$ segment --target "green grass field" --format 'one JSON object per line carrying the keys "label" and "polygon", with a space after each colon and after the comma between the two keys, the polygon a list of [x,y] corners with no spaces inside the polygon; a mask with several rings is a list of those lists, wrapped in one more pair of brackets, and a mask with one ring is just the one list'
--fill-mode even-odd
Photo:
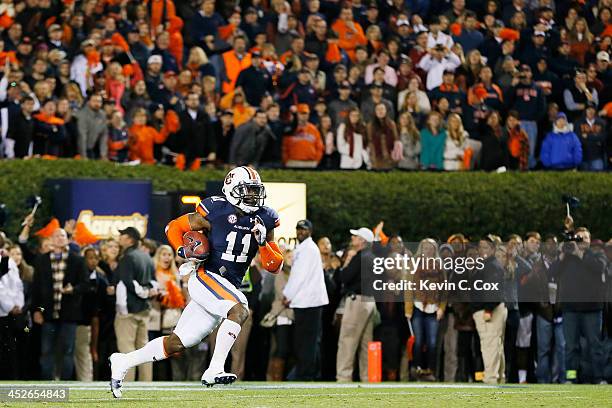
{"label": "green grass field", "polygon": [[[231,386],[206,388],[196,383],[159,382],[155,383],[129,383],[124,386],[123,399],[113,400],[106,383],[99,382],[91,383],[68,382],[51,384],[55,386],[66,386],[70,388],[68,402],[45,402],[40,406],[51,407],[208,407],[324,407],[328,408],[343,407],[366,407],[371,408],[384,406],[403,407],[462,407],[466,406],[527,407],[612,407],[612,386],[580,385],[509,385],[496,387],[471,384],[435,384],[407,383],[357,384],[314,383],[269,383],[241,382]],[[39,405],[32,402],[0,402],[0,407]],[[14,383],[0,382],[0,390],[14,385],[45,386],[41,383]]]}

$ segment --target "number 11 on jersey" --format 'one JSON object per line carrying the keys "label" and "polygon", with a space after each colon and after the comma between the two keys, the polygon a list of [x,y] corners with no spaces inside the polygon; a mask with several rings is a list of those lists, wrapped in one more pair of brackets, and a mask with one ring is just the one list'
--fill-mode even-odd
{"label": "number 11 on jersey", "polygon": [[234,255],[233,252],[236,241],[237,235],[237,231],[232,231],[226,236],[227,246],[225,252],[221,256],[222,259],[228,261],[242,263],[246,262],[248,258],[247,257],[250,247],[251,238],[251,234],[245,234],[242,239],[242,250],[239,256]]}

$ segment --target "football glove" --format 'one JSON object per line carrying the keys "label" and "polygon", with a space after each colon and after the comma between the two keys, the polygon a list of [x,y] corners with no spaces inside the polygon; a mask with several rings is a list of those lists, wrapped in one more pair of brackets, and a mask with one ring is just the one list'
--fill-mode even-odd
{"label": "football glove", "polygon": [[208,256],[208,254],[202,254],[198,255],[193,253],[192,248],[183,246],[180,246],[177,250],[177,255],[182,258],[195,262],[202,262],[206,260]]}
{"label": "football glove", "polygon": [[267,231],[262,219],[258,216],[256,216],[255,219],[255,224],[251,231],[254,235],[255,239],[259,246],[265,246],[266,242],[266,239]]}

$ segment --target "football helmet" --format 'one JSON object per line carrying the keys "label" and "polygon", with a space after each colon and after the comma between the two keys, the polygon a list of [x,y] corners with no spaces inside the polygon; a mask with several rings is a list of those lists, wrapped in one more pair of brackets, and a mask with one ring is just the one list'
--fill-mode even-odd
{"label": "football helmet", "polygon": [[229,171],[224,180],[222,191],[226,199],[233,205],[237,207],[246,213],[253,213],[263,206],[266,195],[265,188],[257,171],[247,166],[240,166]]}

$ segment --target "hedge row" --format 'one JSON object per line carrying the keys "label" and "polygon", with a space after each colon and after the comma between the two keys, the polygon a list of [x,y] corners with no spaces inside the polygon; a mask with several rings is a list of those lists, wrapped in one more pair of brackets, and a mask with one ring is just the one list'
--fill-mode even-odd
{"label": "hedge row", "polygon": [[[385,220],[387,232],[400,232],[405,240],[417,240],[425,236],[445,238],[450,234],[461,231],[471,237],[493,232],[503,236],[535,230],[545,233],[558,233],[564,216],[564,208],[561,198],[564,193],[579,197],[581,205],[573,214],[577,224],[588,226],[596,237],[607,239],[612,235],[612,175],[574,172],[507,173],[503,174],[480,173],[364,172],[325,172],[278,170],[261,170],[262,178],[267,181],[303,182],[307,184],[308,215],[315,225],[315,236],[329,235],[335,243],[346,240],[349,228],[374,225],[380,220]],[[37,222],[42,223],[51,215],[49,193],[43,190],[44,179],[66,177],[142,179],[151,179],[155,190],[202,189],[207,180],[222,180],[225,171],[205,170],[194,172],[180,172],[172,168],[157,166],[127,167],[104,162],[27,160],[23,161],[0,161],[0,203],[5,203],[11,213],[5,228],[9,234],[17,234],[19,223],[27,212],[26,203],[27,197],[33,194],[42,194],[44,201]]]}

